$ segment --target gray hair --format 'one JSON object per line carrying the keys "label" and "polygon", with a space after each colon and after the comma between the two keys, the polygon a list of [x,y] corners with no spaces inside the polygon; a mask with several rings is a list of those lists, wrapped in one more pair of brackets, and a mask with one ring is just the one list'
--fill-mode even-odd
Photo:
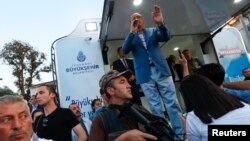
{"label": "gray hair", "polygon": [[29,108],[28,105],[26,103],[23,99],[18,96],[10,95],[7,95],[0,97],[0,105],[4,104],[17,103],[19,102],[25,104],[29,110]]}

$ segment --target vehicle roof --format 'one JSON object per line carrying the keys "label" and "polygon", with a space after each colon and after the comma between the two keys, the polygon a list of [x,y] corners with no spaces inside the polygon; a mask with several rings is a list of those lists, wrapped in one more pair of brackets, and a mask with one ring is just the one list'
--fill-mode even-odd
{"label": "vehicle roof", "polygon": [[[234,3],[234,0],[144,0],[141,5],[137,6],[133,6],[133,0],[109,0],[105,0],[101,26],[102,27],[100,35],[100,39],[104,39],[107,31],[107,40],[123,40],[126,36],[129,31],[129,25],[130,27],[129,19],[131,14],[135,12],[139,12],[144,16],[145,22],[145,27],[149,27],[154,25],[154,24],[151,18],[151,13],[153,9],[154,4],[160,5],[163,13],[165,23],[169,28],[174,36],[195,35],[207,33],[210,33],[218,28],[227,21],[234,15],[238,13],[245,7],[250,5],[250,0],[243,0],[238,3]],[[114,8],[110,7],[110,3],[113,1],[114,3]],[[108,18],[111,12],[112,16],[109,23],[108,22]],[[108,25],[108,32],[106,27]]]}

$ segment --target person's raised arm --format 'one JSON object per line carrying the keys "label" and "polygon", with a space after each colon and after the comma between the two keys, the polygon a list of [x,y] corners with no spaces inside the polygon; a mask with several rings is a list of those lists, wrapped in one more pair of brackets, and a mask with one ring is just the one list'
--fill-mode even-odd
{"label": "person's raised arm", "polygon": [[163,15],[161,11],[161,9],[159,5],[154,5],[154,9],[152,13],[152,17],[153,21],[157,26],[159,28],[155,28],[158,29],[154,31],[156,31],[155,33],[157,37],[159,42],[165,42],[171,39],[172,37],[170,30],[168,29],[164,23]]}
{"label": "person's raised arm", "polygon": [[223,82],[223,87],[232,89],[245,90],[249,90],[250,88],[250,80],[246,80],[246,81],[231,82]]}
{"label": "person's raised arm", "polygon": [[188,64],[186,59],[183,54],[180,55],[183,57],[179,58],[180,65],[181,64],[183,67],[183,77],[187,76],[188,74],[189,76]]}
{"label": "person's raised arm", "polygon": [[164,24],[163,17],[160,6],[159,5],[155,5],[154,7],[154,11],[152,13],[152,18],[156,25],[157,24],[159,26],[163,25]]}

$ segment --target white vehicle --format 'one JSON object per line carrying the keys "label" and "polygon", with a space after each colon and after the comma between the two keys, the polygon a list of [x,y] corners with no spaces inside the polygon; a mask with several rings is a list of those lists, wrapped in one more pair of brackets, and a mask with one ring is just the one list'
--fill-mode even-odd
{"label": "white vehicle", "polygon": [[100,42],[99,43],[100,23],[100,19],[89,19],[80,21],[78,25],[72,33],[68,36],[62,37],[55,41],[52,45],[53,74],[54,82],[56,82],[57,88],[59,94],[60,104],[63,107],[68,107],[72,103],[77,103],[80,107],[82,111],[82,115],[85,117],[90,117],[93,113],[91,108],[91,104],[92,100],[97,98],[101,99],[98,86],[99,80],[104,73],[104,67],[102,58]]}
{"label": "white vehicle", "polygon": [[[222,48],[231,50],[225,43],[222,47],[218,42],[232,42],[232,38],[238,37],[237,43],[233,45],[239,46],[242,52],[239,54],[245,54],[245,56],[249,55],[250,51],[250,1],[248,0],[203,0],[153,0],[141,1],[141,5],[136,5],[136,0],[105,0],[104,7],[104,11],[102,19],[100,38],[109,48],[107,54],[109,63],[112,63],[117,57],[115,51],[123,42],[129,31],[130,25],[129,21],[131,13],[138,12],[144,16],[145,23],[145,27],[155,26],[151,18],[151,13],[155,4],[160,5],[165,23],[170,30],[173,36],[171,40],[165,43],[162,43],[162,50],[166,57],[172,54],[173,55],[178,56],[178,52],[173,49],[178,48],[182,50],[187,49],[191,51],[194,56],[198,58],[205,64],[214,62],[215,63],[219,62],[225,67],[226,71],[232,71],[232,69],[239,69],[233,74],[229,73],[230,77],[241,77],[242,75],[241,70],[244,66],[235,66],[232,68],[228,69],[228,62],[226,65],[220,58],[218,49]],[[224,33],[224,38],[218,37],[221,31],[224,32],[223,28],[229,25],[229,24],[237,29],[242,37],[240,37],[237,33],[227,38]],[[228,57],[227,61],[232,61],[233,59],[232,54],[224,54],[224,58]],[[249,62],[246,57],[244,62],[245,67],[249,67]],[[232,24],[233,20],[237,23]],[[217,40],[213,40],[215,36]]]}
{"label": "white vehicle", "polygon": [[[105,0],[102,19],[98,19],[80,23],[74,32],[70,36],[63,37],[59,40],[55,41],[52,46],[52,56],[54,68],[54,80],[56,80],[60,97],[60,102],[63,107],[67,107],[72,101],[79,103],[84,112],[83,115],[88,117],[91,113],[89,102],[93,99],[99,97],[99,93],[98,80],[105,71],[108,70],[113,61],[117,59],[116,49],[121,46],[125,38],[129,31],[130,25],[130,15],[135,12],[141,13],[145,19],[145,27],[155,26],[151,18],[151,13],[155,4],[160,5],[163,13],[164,21],[170,30],[173,36],[171,40],[165,43],[161,43],[162,51],[166,57],[172,54],[178,57],[178,52],[173,49],[178,48],[182,50],[187,49],[191,51],[195,57],[199,58],[204,64],[213,62],[221,64],[226,68],[228,78],[231,77],[232,82],[236,77],[240,78],[242,66],[234,68],[230,68],[227,71],[228,65],[223,64],[225,61],[220,59],[230,58],[226,61],[232,61],[232,55],[245,54],[246,57],[250,49],[250,34],[248,28],[250,25],[249,21],[250,13],[250,0],[243,0],[237,3],[233,0],[148,0],[142,1],[141,5],[133,5],[133,0]],[[223,28],[227,26],[236,16],[239,22],[233,25],[240,33],[242,37],[236,36],[241,43],[234,43],[235,46],[240,46],[239,51],[234,47],[223,47],[229,45],[218,43],[231,41],[235,37],[225,38],[221,38],[220,34],[224,32]],[[88,22],[95,22],[98,21],[95,27],[99,27],[93,32],[87,32],[85,27]],[[98,66],[98,69],[94,70],[88,75],[80,70],[87,66],[94,68]],[[228,72],[233,69],[237,69],[238,76],[230,76]],[[84,63],[80,61],[85,59],[91,59]],[[85,48],[94,49],[86,52]],[[250,67],[247,59],[246,66]],[[229,34],[221,34],[225,37]],[[127,57],[133,57],[130,53]],[[76,43],[76,47],[71,45]]]}

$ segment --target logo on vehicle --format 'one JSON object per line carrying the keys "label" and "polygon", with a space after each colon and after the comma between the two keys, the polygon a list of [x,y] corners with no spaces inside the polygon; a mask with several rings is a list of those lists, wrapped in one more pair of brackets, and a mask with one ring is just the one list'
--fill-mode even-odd
{"label": "logo on vehicle", "polygon": [[79,51],[77,56],[77,60],[80,62],[84,62],[86,60],[86,56],[84,55],[82,51]]}

